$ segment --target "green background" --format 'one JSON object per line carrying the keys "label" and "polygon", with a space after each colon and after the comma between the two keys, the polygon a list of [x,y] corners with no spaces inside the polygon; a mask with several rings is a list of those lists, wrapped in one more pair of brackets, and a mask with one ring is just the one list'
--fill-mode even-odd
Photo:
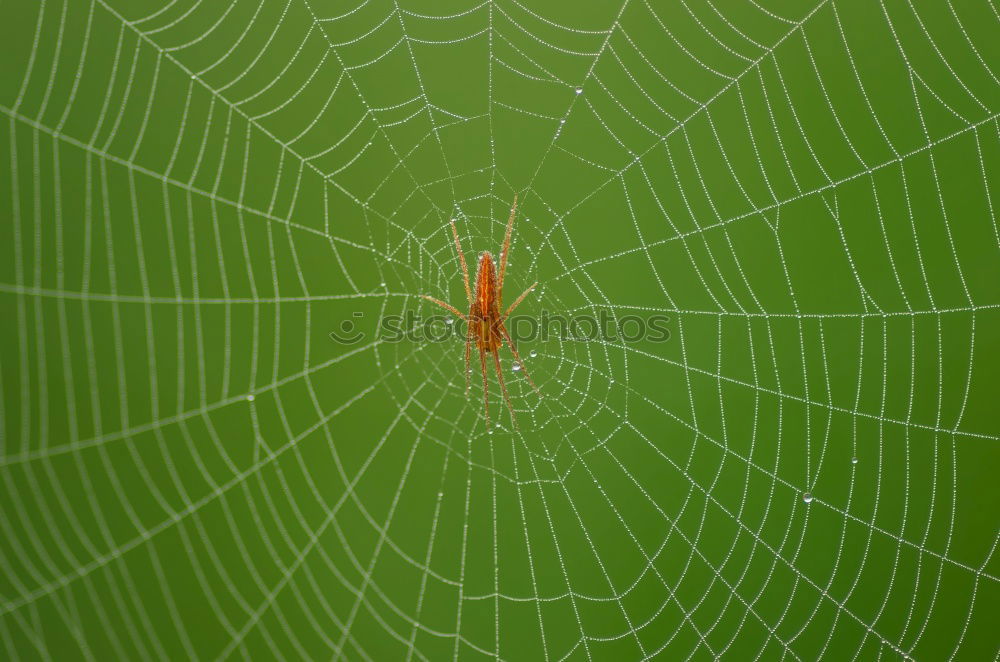
{"label": "green background", "polygon": [[[987,0],[792,0],[576,3],[272,0],[27,0],[0,3],[2,173],[0,243],[0,656],[12,659],[486,659],[995,659],[1000,608],[997,377],[1000,372],[1000,134],[1000,13]],[[438,312],[419,295],[465,300],[447,221],[456,217],[468,257],[498,249],[514,192],[521,194],[508,279],[508,299],[538,280],[520,313],[670,316],[670,341],[522,341],[539,398],[501,354],[520,428],[514,428],[491,375],[493,431],[485,426],[478,375],[465,399],[461,340],[384,342],[378,328],[388,316]],[[347,320],[365,335],[356,345],[329,338]]]}

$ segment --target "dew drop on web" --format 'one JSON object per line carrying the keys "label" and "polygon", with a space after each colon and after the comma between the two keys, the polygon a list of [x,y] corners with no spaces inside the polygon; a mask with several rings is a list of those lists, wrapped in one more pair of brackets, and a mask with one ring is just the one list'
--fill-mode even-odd
{"label": "dew drop on web", "polygon": [[521,366],[518,362],[514,362],[512,368],[512,370],[516,372],[521,370]]}
{"label": "dew drop on web", "polygon": [[851,458],[851,463],[855,465],[858,463],[858,456],[857,458],[856,456]]}
{"label": "dew drop on web", "polygon": [[805,492],[802,496],[804,502],[806,503],[810,503],[813,499],[813,495],[809,492]]}
{"label": "dew drop on web", "polygon": [[531,350],[529,354],[529,356],[533,358],[537,357],[538,354],[536,350]]}

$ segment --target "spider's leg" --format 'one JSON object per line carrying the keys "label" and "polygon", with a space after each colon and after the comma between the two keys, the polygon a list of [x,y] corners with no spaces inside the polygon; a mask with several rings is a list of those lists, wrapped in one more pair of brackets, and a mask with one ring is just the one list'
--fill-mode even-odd
{"label": "spider's leg", "polygon": [[468,398],[470,389],[470,383],[471,367],[470,363],[471,347],[474,334],[474,325],[475,323],[472,318],[472,312],[470,309],[470,315],[467,321],[467,334],[465,346],[465,382],[466,386],[465,393],[466,398]]}
{"label": "spider's leg", "polygon": [[541,397],[540,392],[532,380],[523,361],[522,361],[511,337],[503,322],[499,326],[501,334],[511,350],[520,368],[528,382],[539,397]]}
{"label": "spider's leg", "polygon": [[538,284],[537,281],[524,291],[511,305],[507,310],[503,317],[504,322],[513,311]]}
{"label": "spider's leg", "polygon": [[[502,290],[507,263],[513,223],[516,214],[517,202],[517,194],[515,194],[510,216],[507,223],[503,248],[501,256],[501,262],[500,271],[497,288],[499,294]],[[498,296],[498,308],[501,301]]]}
{"label": "spider's leg", "polygon": [[454,220],[451,220],[451,227],[457,254],[459,258],[463,274],[463,281],[468,301],[471,305],[473,299],[470,285],[468,267],[461,247],[459,238]]}
{"label": "spider's leg", "polygon": [[479,348],[482,378],[483,379],[484,401],[484,406],[487,430],[489,427],[489,401],[488,394],[487,373],[485,351],[481,348]]}
{"label": "spider's leg", "polygon": [[461,319],[467,321],[467,316],[456,309],[456,308],[442,301],[427,295],[420,295],[425,299],[442,307],[448,310],[454,314]]}
{"label": "spider's leg", "polygon": [[494,352],[494,359],[495,367],[499,383],[500,383],[502,394],[509,410],[514,427],[518,427],[516,418],[502,374],[502,370],[498,352]]}

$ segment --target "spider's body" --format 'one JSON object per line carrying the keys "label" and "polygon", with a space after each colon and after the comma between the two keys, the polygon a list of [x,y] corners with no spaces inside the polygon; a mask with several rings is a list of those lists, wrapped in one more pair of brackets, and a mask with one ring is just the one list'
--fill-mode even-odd
{"label": "spider's body", "polygon": [[483,252],[477,266],[474,295],[470,286],[468,270],[454,221],[451,222],[453,237],[463,274],[463,281],[470,309],[467,316],[451,305],[427,295],[424,298],[448,310],[468,323],[465,352],[466,390],[468,395],[471,351],[473,339],[479,353],[484,393],[484,405],[487,424],[489,423],[489,408],[486,355],[492,353],[494,365],[504,398],[513,421],[517,423],[505,384],[499,358],[499,350],[506,341],[518,365],[533,388],[538,391],[527,372],[505,325],[506,320],[515,308],[538,283],[533,284],[518,297],[505,312],[501,315],[502,291],[508,256],[512,227],[516,212],[516,196],[507,225],[504,244],[501,255],[499,273],[491,253]]}
{"label": "spider's body", "polygon": [[500,304],[498,299],[496,267],[490,252],[484,252],[480,258],[476,274],[475,297],[472,303],[468,317],[469,324],[477,327],[470,333],[475,337],[478,350],[486,352],[498,352],[503,343],[503,336],[501,330],[503,323],[499,309]]}

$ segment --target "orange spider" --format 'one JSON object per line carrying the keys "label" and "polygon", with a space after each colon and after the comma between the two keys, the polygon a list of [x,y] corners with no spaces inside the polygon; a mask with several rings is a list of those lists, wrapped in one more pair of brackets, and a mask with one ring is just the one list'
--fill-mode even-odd
{"label": "orange spider", "polygon": [[467,316],[454,307],[438,299],[423,294],[424,298],[448,310],[465,321],[468,327],[465,349],[466,397],[469,393],[471,344],[474,337],[479,352],[484,392],[484,404],[487,426],[489,425],[489,402],[487,380],[486,353],[493,353],[494,364],[503,395],[515,426],[516,420],[503,377],[499,357],[499,350],[505,340],[520,369],[536,393],[540,395],[519,355],[505,324],[511,313],[536,286],[537,281],[524,291],[501,316],[502,291],[507,263],[512,227],[516,212],[517,198],[516,194],[506,230],[498,277],[493,256],[488,252],[483,252],[479,260],[476,276],[475,298],[470,287],[468,268],[463,254],[454,220],[450,222],[455,245],[463,273],[464,285],[470,308]]}

